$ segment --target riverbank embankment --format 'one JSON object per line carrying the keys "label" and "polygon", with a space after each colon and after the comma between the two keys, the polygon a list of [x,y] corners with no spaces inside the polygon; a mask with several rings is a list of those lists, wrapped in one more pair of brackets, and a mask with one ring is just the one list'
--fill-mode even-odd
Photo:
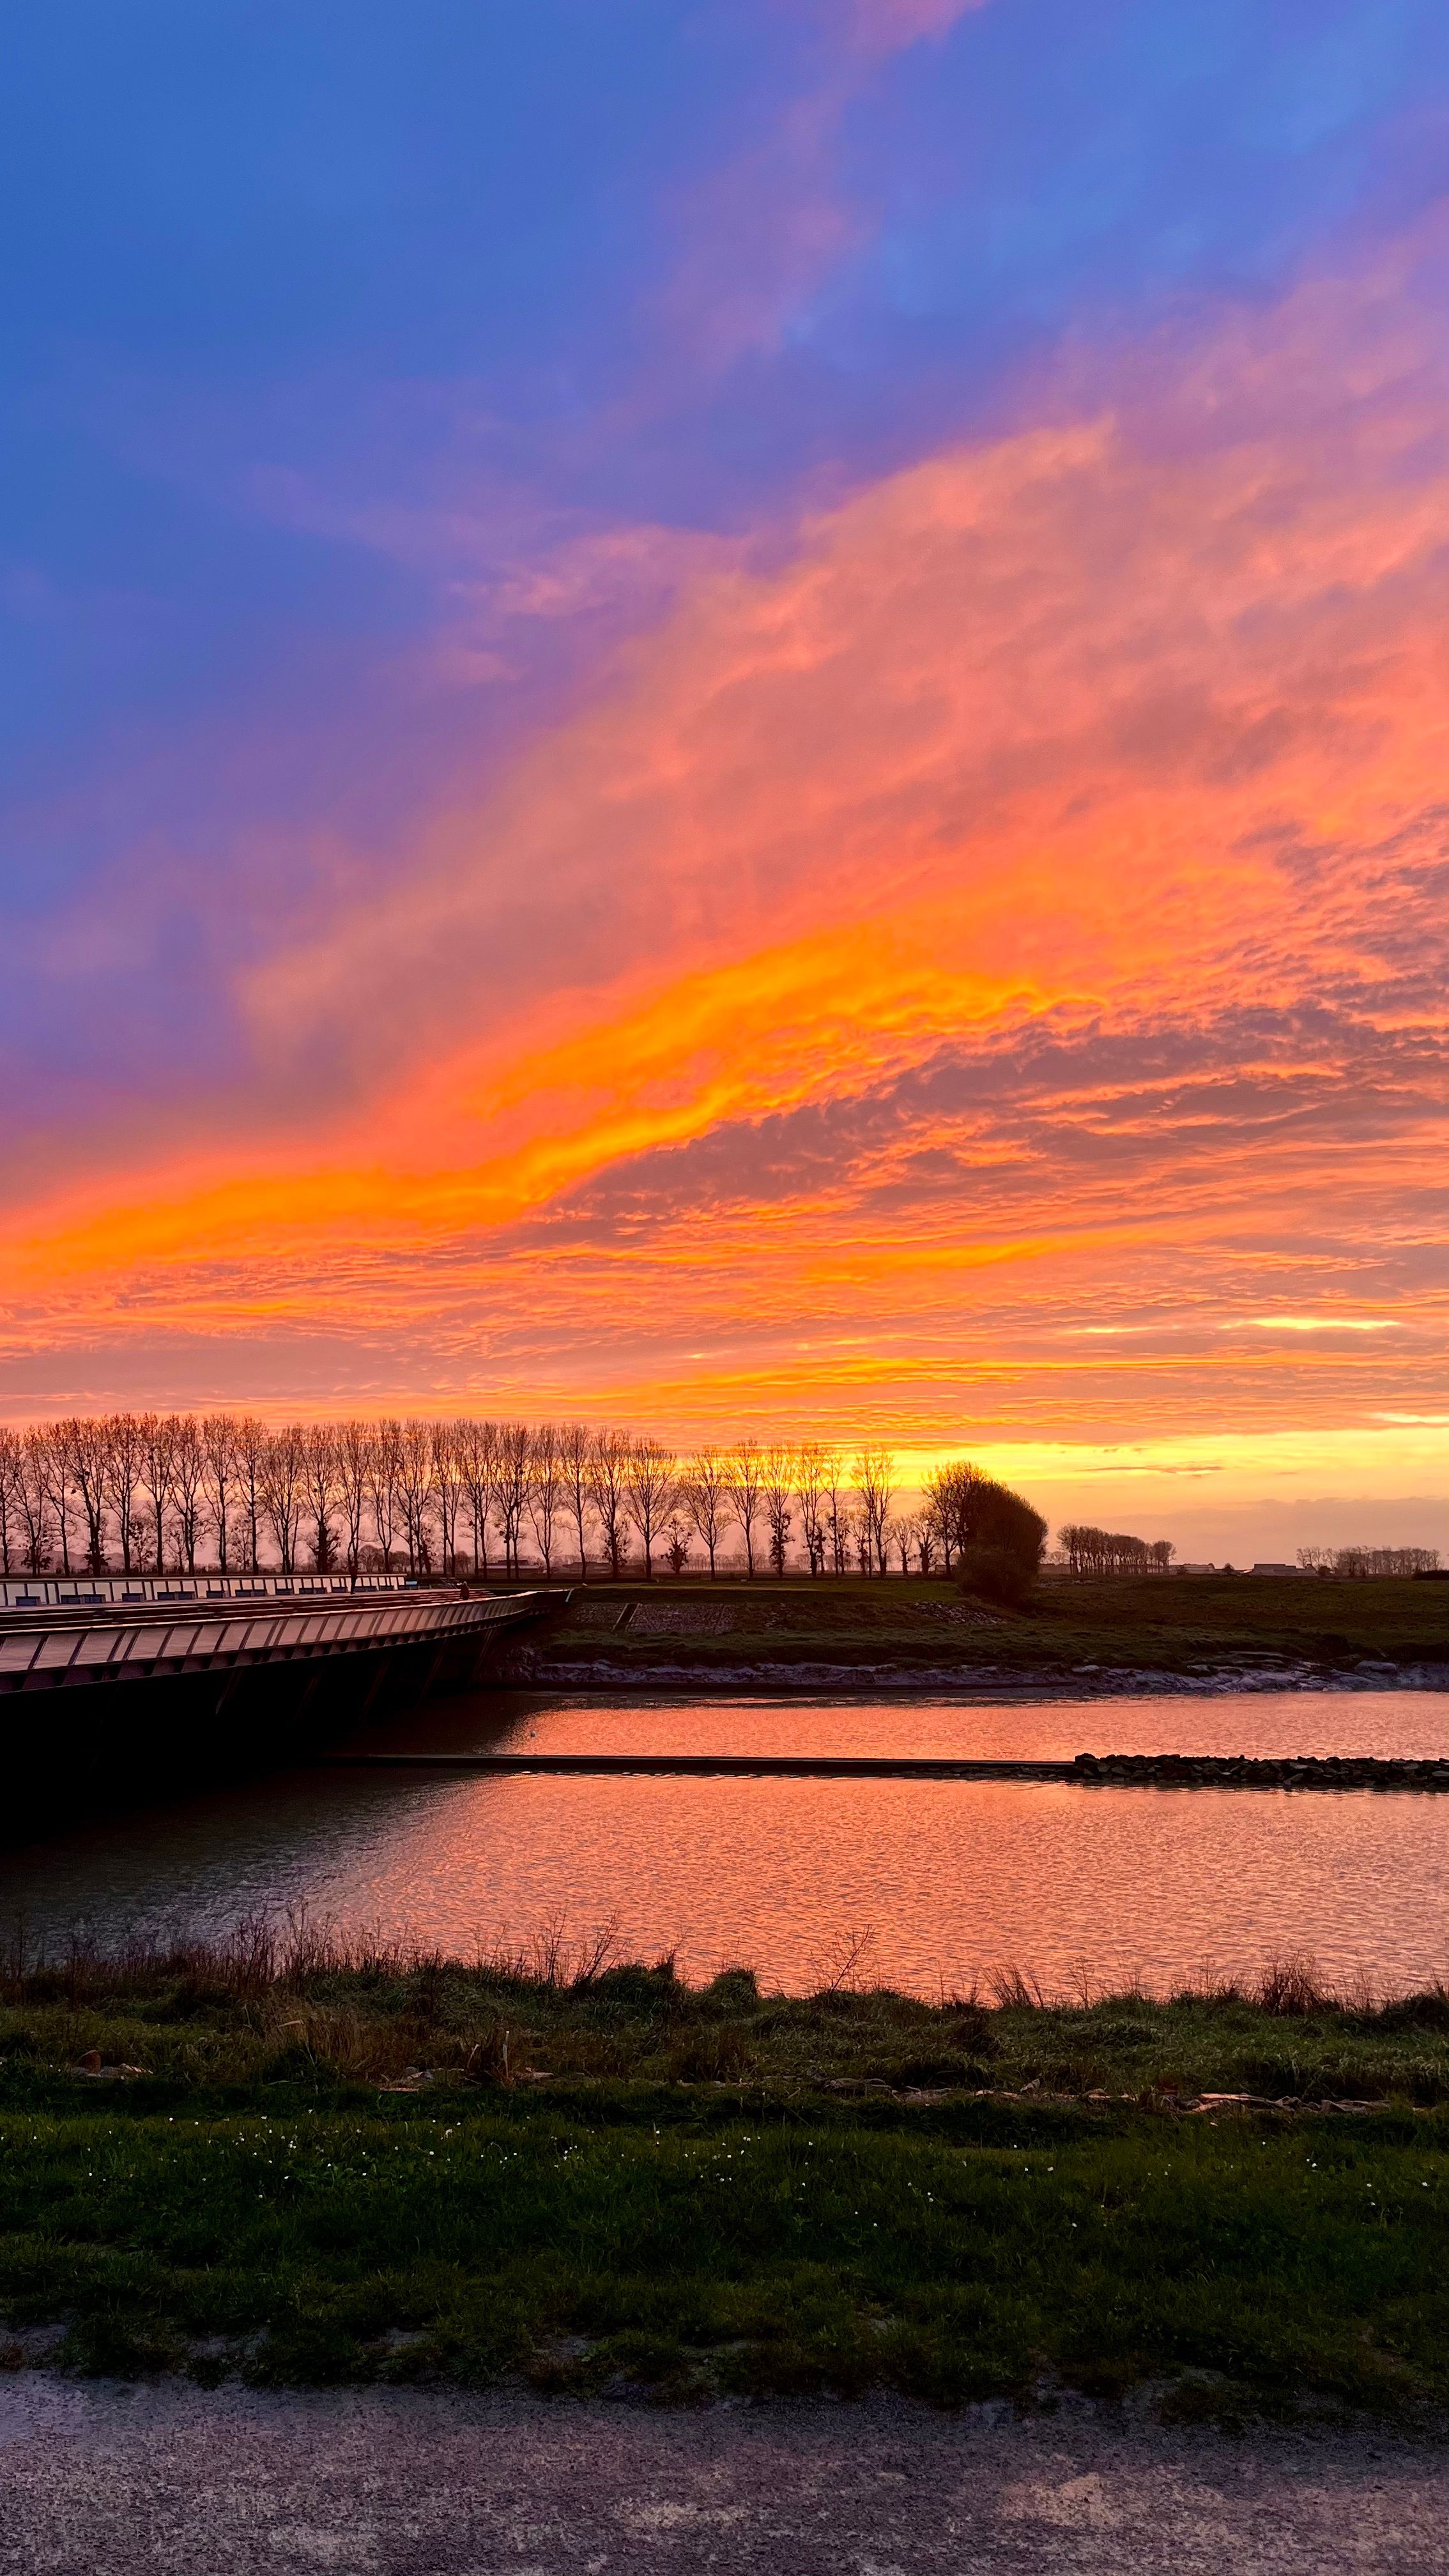
{"label": "riverbank embankment", "polygon": [[490,1678],[502,1685],[554,1691],[752,1693],[940,1692],[963,1698],[1075,1698],[1337,1689],[1449,1689],[1449,1586],[1405,1580],[1169,1576],[1076,1581],[1058,1576],[1040,1581],[1027,1605],[1014,1611],[968,1599],[945,1581],[899,1578],[576,1585],[560,1618],[495,1658]]}
{"label": "riverbank embankment", "polygon": [[888,2390],[950,2406],[1072,2389],[1113,2396],[1150,2385],[1178,2416],[1234,2421],[1311,2402],[1423,2418],[1449,2400],[1449,1999],[1442,1988],[1388,2000],[1325,1992],[1301,1961],[1164,2000],[1133,1991],[1050,2001],[1017,1971],[935,2005],[837,1981],[792,2000],[738,1968],[691,1989],[671,1969],[589,1954],[464,1962],[401,1949],[343,1952],[302,1932],[284,1950],[256,1927],[225,1947],[12,1964],[0,2010],[0,2314],[6,2366],[282,2385],[523,2382],[558,2396],[635,2395],[659,2402]]}

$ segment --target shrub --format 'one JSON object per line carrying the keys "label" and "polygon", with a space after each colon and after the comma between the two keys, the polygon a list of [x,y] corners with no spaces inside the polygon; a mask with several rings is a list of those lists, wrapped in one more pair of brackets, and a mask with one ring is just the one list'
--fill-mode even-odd
{"label": "shrub", "polygon": [[966,1550],[961,1563],[959,1579],[961,1591],[1002,1606],[1020,1609],[1029,1601],[1033,1590],[1035,1567],[1000,1546],[973,1546]]}

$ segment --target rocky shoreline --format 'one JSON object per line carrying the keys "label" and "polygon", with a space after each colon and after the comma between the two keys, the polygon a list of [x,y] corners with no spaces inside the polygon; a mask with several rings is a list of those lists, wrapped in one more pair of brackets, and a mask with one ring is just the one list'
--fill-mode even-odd
{"label": "rocky shoreline", "polygon": [[1006,1671],[980,1664],[916,1665],[757,1660],[734,1663],[665,1661],[622,1663],[600,1657],[557,1659],[538,1647],[519,1646],[496,1657],[489,1679],[497,1687],[617,1694],[649,1690],[729,1695],[795,1695],[941,1692],[988,1701],[1095,1700],[1144,1695],[1218,1697],[1251,1692],[1449,1690],[1449,1663],[1362,1664],[1346,1669],[1270,1660],[1187,1672],[1124,1666],[1087,1671]]}

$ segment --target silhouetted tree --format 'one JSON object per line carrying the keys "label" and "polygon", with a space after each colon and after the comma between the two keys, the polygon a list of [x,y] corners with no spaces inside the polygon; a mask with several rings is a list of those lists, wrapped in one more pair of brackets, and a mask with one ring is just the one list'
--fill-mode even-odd
{"label": "silhouetted tree", "polygon": [[710,1580],[716,1579],[717,1553],[729,1515],[729,1473],[726,1461],[716,1447],[708,1444],[694,1451],[681,1482],[681,1504],[705,1550]]}
{"label": "silhouetted tree", "polygon": [[262,1476],[268,1438],[264,1425],[256,1417],[244,1416],[237,1422],[235,1453],[237,1485],[241,1510],[247,1530],[247,1564],[252,1573],[259,1571],[262,1510]]}
{"label": "silhouetted tree", "polygon": [[9,1427],[0,1425],[0,1573],[8,1577],[14,1569],[14,1561],[20,1551],[22,1520],[21,1504],[22,1446],[20,1435]]}
{"label": "silhouetted tree", "polygon": [[177,1425],[175,1416],[148,1411],[139,1418],[139,1430],[141,1453],[140,1484],[151,1509],[153,1570],[158,1576],[165,1573],[166,1521],[171,1502]]}
{"label": "silhouetted tree", "polygon": [[557,1430],[549,1423],[536,1426],[530,1440],[527,1483],[527,1507],[536,1545],[545,1576],[552,1574],[555,1525],[563,1508],[565,1491]]}
{"label": "silhouetted tree", "polygon": [[24,1535],[24,1560],[27,1571],[38,1574],[49,1570],[53,1552],[51,1483],[47,1453],[47,1435],[43,1426],[35,1425],[22,1435],[21,1471],[18,1492]]}
{"label": "silhouetted tree", "polygon": [[305,1435],[300,1425],[293,1424],[276,1431],[267,1441],[261,1467],[261,1494],[263,1510],[277,1550],[281,1575],[289,1578],[295,1574],[298,1537],[305,1500]]}
{"label": "silhouetted tree", "polygon": [[626,1433],[604,1428],[595,1437],[590,1467],[590,1488],[594,1509],[600,1524],[603,1545],[612,1580],[620,1581],[627,1554],[626,1515],[626,1486],[631,1443]]}
{"label": "silhouetted tree", "polygon": [[178,1564],[189,1574],[195,1575],[202,1505],[206,1458],[200,1427],[194,1415],[173,1417],[174,1433],[172,1455],[171,1484]]}
{"label": "silhouetted tree", "polygon": [[777,1577],[782,1579],[787,1569],[788,1549],[793,1517],[790,1508],[796,1477],[796,1458],[793,1449],[773,1444],[764,1451],[760,1463],[761,1495],[766,1523],[771,1565]]}
{"label": "silhouetted tree", "polygon": [[895,1462],[893,1453],[883,1447],[863,1445],[854,1459],[852,1473],[859,1513],[868,1539],[867,1561],[862,1571],[877,1570],[882,1576],[887,1571],[886,1526],[894,1490]]}
{"label": "silhouetted tree", "polygon": [[587,1524],[592,1509],[590,1475],[593,1436],[585,1423],[570,1420],[561,1427],[559,1438],[560,1475],[566,1513],[573,1523],[576,1537],[580,1582],[588,1580]]}
{"label": "silhouetted tree", "polygon": [[377,1423],[369,1459],[369,1487],[378,1546],[384,1572],[391,1572],[395,1544],[401,1471],[402,1429],[396,1420],[388,1418]]}
{"label": "silhouetted tree", "polygon": [[812,1577],[822,1576],[825,1564],[826,1532],[823,1516],[825,1473],[824,1453],[818,1443],[806,1443],[795,1454],[795,1487],[801,1513],[801,1532],[808,1568]]}
{"label": "silhouetted tree", "polygon": [[232,1506],[236,1491],[238,1426],[235,1417],[226,1411],[206,1415],[201,1425],[204,1508],[216,1541],[218,1570],[225,1576],[230,1570]]}
{"label": "silhouetted tree", "polygon": [[743,1439],[729,1453],[726,1492],[730,1510],[744,1538],[747,1576],[752,1579],[755,1573],[754,1534],[762,1503],[762,1476],[759,1443],[752,1439]]}
{"label": "silhouetted tree", "polygon": [[469,1419],[458,1425],[459,1447],[472,1524],[474,1571],[486,1578],[489,1566],[488,1529],[495,1502],[498,1438],[496,1423]]}
{"label": "silhouetted tree", "polygon": [[435,1492],[433,1429],[427,1420],[411,1417],[401,1423],[397,1455],[398,1482],[410,1574],[426,1576],[431,1570],[430,1519]]}
{"label": "silhouetted tree", "polygon": [[333,1424],[315,1421],[303,1433],[302,1475],[306,1507],[313,1524],[313,1565],[319,1575],[331,1574],[335,1566],[336,1544],[332,1520],[339,1489],[337,1437]]}
{"label": "silhouetted tree", "polygon": [[676,1499],[676,1459],[674,1453],[658,1441],[645,1437],[630,1443],[624,1474],[625,1512],[640,1536],[646,1580],[653,1577],[653,1548]]}
{"label": "silhouetted tree", "polygon": [[445,1575],[457,1572],[457,1523],[466,1488],[464,1463],[457,1436],[457,1425],[450,1420],[432,1424],[432,1475],[437,1504],[441,1543],[441,1570]]}
{"label": "silhouetted tree", "polygon": [[495,1518],[504,1540],[505,1573],[517,1576],[520,1564],[521,1529],[528,1496],[532,1440],[528,1424],[521,1422],[506,1422],[499,1425],[495,1491]]}
{"label": "silhouetted tree", "polygon": [[367,1506],[372,1462],[373,1436],[371,1425],[352,1417],[339,1425],[336,1444],[337,1491],[343,1518],[346,1568],[351,1582],[356,1583],[360,1567],[362,1550],[362,1529]]}
{"label": "silhouetted tree", "polygon": [[105,1531],[109,1504],[110,1426],[102,1417],[73,1417],[56,1427],[56,1439],[63,1445],[75,1491],[79,1494],[86,1529],[86,1569],[96,1576],[105,1572],[107,1563]]}

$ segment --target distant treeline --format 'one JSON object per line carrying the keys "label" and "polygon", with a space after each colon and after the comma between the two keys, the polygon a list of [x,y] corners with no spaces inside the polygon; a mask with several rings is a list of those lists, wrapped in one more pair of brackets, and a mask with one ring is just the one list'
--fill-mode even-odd
{"label": "distant treeline", "polygon": [[1417,1547],[1374,1547],[1352,1546],[1337,1548],[1308,1547],[1297,1550],[1297,1564],[1306,1571],[1353,1578],[1396,1576],[1405,1578],[1440,1571],[1440,1554],[1437,1549]]}
{"label": "distant treeline", "polygon": [[812,1576],[959,1573],[1007,1595],[1030,1580],[1042,1558],[1047,1525],[1029,1504],[964,1460],[928,1477],[917,1509],[897,1511],[897,1459],[886,1447],[764,1444],[752,1439],[679,1453],[658,1440],[576,1422],[534,1424],[466,1418],[327,1421],[270,1428],[249,1415],[142,1413],[65,1418],[20,1432],[0,1427],[0,1570],[111,1572],[303,1570],[487,1576],[592,1565],[615,1579],[639,1571],[807,1570]]}
{"label": "distant treeline", "polygon": [[[1169,1572],[1176,1552],[1173,1542],[1163,1539],[1149,1542],[1137,1536],[1108,1532],[1091,1525],[1067,1524],[1058,1531],[1059,1558],[1073,1574],[1087,1576]],[[1438,1572],[1440,1565],[1439,1551],[1431,1548],[1304,1547],[1297,1550],[1297,1565],[1305,1571],[1348,1577],[1389,1576],[1403,1577]]]}
{"label": "distant treeline", "polygon": [[1058,1532],[1059,1547],[1072,1573],[1081,1575],[1168,1572],[1176,1550],[1172,1541],[1161,1539],[1150,1542],[1131,1535],[1108,1532],[1091,1525],[1065,1524]]}

